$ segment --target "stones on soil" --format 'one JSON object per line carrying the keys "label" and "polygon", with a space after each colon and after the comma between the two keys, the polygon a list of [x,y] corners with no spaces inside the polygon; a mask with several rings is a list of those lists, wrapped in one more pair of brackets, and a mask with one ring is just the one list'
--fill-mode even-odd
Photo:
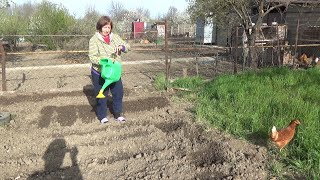
{"label": "stones on soil", "polygon": [[2,125],[8,123],[11,119],[11,114],[8,112],[0,112],[0,125]]}

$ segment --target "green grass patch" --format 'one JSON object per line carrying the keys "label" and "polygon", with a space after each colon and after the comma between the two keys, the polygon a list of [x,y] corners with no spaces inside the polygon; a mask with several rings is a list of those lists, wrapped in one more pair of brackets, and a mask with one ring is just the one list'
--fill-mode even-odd
{"label": "green grass patch", "polygon": [[[296,118],[300,119],[302,124],[298,127],[294,140],[284,149],[286,156],[282,156],[280,162],[288,168],[292,168],[302,173],[309,179],[314,179],[320,177],[320,142],[318,139],[320,136],[320,127],[319,123],[320,115],[320,69],[298,70],[292,70],[285,68],[270,68],[255,72],[247,72],[235,75],[221,75],[214,80],[204,85],[202,89],[197,96],[196,114],[198,119],[208,121],[211,125],[238,137],[247,139],[250,141],[258,141],[267,144],[269,134],[273,125],[279,128],[287,126],[291,120]],[[278,165],[271,168],[276,169]]]}
{"label": "green grass patch", "polygon": [[171,86],[174,87],[184,88],[193,91],[198,91],[205,84],[204,79],[203,77],[199,76],[192,76],[194,77],[189,77],[176,79],[176,80],[171,83]]}
{"label": "green grass patch", "polygon": [[187,99],[189,101],[196,101],[197,99],[197,93],[201,91],[201,90],[205,84],[204,78],[200,76],[193,76],[191,77],[181,78],[177,79],[171,83],[170,82],[170,87],[173,88],[180,88],[183,90],[178,90],[176,94],[179,98],[180,97]]}
{"label": "green grass patch", "polygon": [[[200,76],[177,79],[167,86],[187,89],[192,91],[178,91],[178,95],[196,103],[195,112],[198,119],[204,121],[212,126],[236,136],[261,145],[267,145],[269,140],[269,134],[274,124],[278,129],[287,126],[291,120],[296,118],[300,119],[301,124],[297,129],[295,138],[289,144],[280,154],[277,150],[270,149],[270,153],[277,157],[270,162],[269,168],[276,177],[283,178],[287,171],[292,169],[306,179],[316,179],[320,177],[320,142],[318,139],[320,136],[320,69],[296,70],[292,70],[285,68],[271,68],[253,72],[246,72],[235,75],[220,75],[214,80],[206,83]],[[164,74],[156,79],[155,84],[162,84],[158,87],[164,87]]]}

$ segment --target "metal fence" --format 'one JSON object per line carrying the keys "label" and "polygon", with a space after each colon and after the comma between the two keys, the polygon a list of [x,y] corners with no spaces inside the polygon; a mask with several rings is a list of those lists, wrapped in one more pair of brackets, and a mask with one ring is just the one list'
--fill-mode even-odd
{"label": "metal fence", "polygon": [[[84,84],[91,83],[90,76],[90,61],[88,57],[88,43],[91,35],[12,35],[8,36],[4,36],[0,46],[1,60],[1,91],[20,91],[24,92],[31,91],[59,89],[58,90],[82,88]],[[171,35],[171,29],[165,24],[165,33],[153,30],[141,32],[136,32],[135,36],[131,31],[118,34],[132,46],[131,51],[122,57],[124,66],[137,65],[141,64],[141,70],[131,70],[128,68],[124,71],[124,75],[134,75],[141,73],[151,78],[155,78],[160,73],[166,74],[166,80],[174,79],[179,77],[199,75],[210,79],[221,73],[234,73],[250,68],[250,59],[248,53],[248,49],[247,40],[241,28],[233,28],[231,35],[231,43],[229,47],[220,47],[213,44],[207,44],[196,42],[194,36],[175,36]],[[319,41],[304,41],[319,38],[319,34],[310,32],[311,30],[317,32],[317,28],[306,28],[298,34],[299,44],[288,44],[286,25],[276,25],[274,26],[263,26],[255,45],[257,50],[260,67],[278,66],[295,64],[299,66],[308,67],[314,63],[315,57],[319,56],[318,52],[320,45]]]}
{"label": "metal fence", "polygon": [[[86,84],[91,83],[90,76],[90,61],[88,57],[88,44],[89,40],[92,35],[12,35],[3,37],[2,45],[1,54],[1,83],[2,91],[18,91],[25,92],[58,90],[77,89],[81,88]],[[166,34],[161,34],[157,31],[152,31],[138,32],[133,39],[133,32],[118,33],[119,35],[131,45],[131,51],[122,55],[123,62],[124,66],[137,65],[141,64],[142,68],[138,71],[128,69],[123,71],[124,75],[133,75],[141,73],[154,79],[160,73],[166,74],[167,80],[189,75],[202,75],[208,78],[212,78],[215,73],[219,73],[220,70],[216,69],[217,55],[224,54],[226,49],[212,46],[208,46],[194,43],[194,37],[186,36],[171,36],[169,27]],[[226,60],[221,58],[221,62]],[[227,68],[219,68],[227,70]]]}
{"label": "metal fence", "polygon": [[[316,63],[315,61],[317,57],[320,57],[320,36],[318,32],[320,28],[312,26],[306,27],[299,24],[296,28],[297,35],[293,37],[289,35],[287,25],[281,25],[275,24],[273,25],[263,25],[260,30],[260,33],[257,35],[254,47],[252,48],[258,53],[258,64],[261,68],[265,67],[276,66],[284,66],[307,68],[314,66]],[[242,69],[251,68],[251,60],[249,54],[248,38],[241,27],[235,27],[232,31],[232,40],[230,50],[233,59],[242,66]]]}

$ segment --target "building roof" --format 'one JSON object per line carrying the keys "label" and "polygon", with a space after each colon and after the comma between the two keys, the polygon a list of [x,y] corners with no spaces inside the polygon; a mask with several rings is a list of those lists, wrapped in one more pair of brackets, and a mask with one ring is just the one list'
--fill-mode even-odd
{"label": "building roof", "polygon": [[265,0],[268,2],[277,2],[282,3],[287,2],[293,4],[309,4],[307,3],[314,4],[320,4],[320,1],[318,0]]}

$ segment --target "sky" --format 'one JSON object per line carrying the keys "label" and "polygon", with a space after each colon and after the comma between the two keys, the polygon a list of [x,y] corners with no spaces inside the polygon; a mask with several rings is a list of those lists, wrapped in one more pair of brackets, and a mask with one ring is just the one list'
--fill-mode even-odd
{"label": "sky", "polygon": [[[134,10],[137,8],[141,7],[145,9],[148,9],[152,18],[155,18],[166,13],[171,5],[177,8],[179,12],[183,12],[187,8],[188,4],[188,0],[47,0],[56,4],[61,4],[68,9],[70,14],[74,15],[78,18],[83,17],[85,12],[88,7],[92,7],[100,13],[106,15],[107,15],[109,9],[112,1],[121,3],[125,9],[130,10]],[[11,0],[19,5],[28,2],[39,3],[43,0]]]}

